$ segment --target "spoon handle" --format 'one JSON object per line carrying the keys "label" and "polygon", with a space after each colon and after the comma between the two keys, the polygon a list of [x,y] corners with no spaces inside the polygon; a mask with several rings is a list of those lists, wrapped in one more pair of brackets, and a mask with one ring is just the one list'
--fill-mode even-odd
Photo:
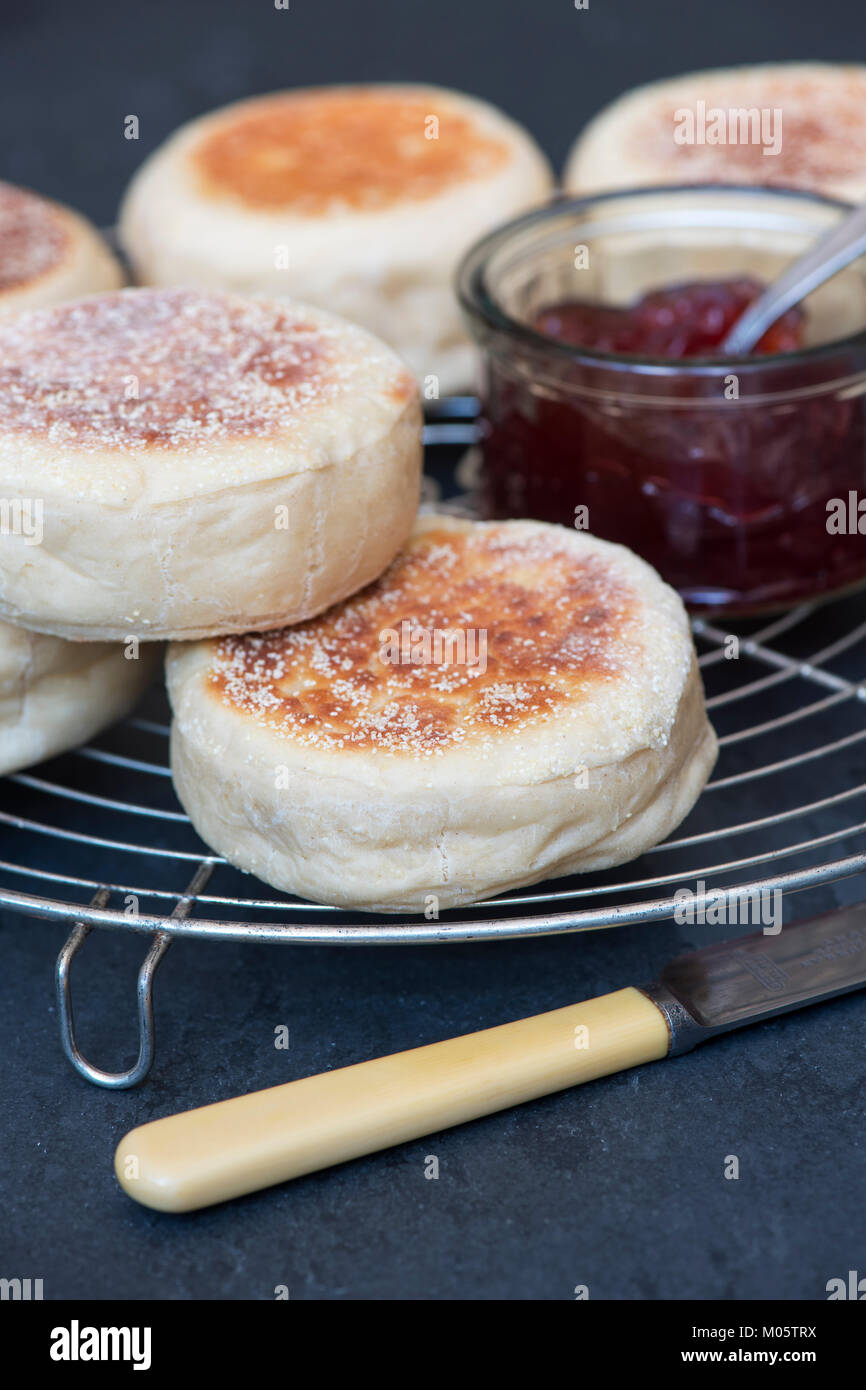
{"label": "spoon handle", "polygon": [[747,308],[726,337],[722,349],[725,355],[747,355],[767,330],[788,310],[866,251],[866,204],[864,204],[818,239],[804,255],[798,258]]}

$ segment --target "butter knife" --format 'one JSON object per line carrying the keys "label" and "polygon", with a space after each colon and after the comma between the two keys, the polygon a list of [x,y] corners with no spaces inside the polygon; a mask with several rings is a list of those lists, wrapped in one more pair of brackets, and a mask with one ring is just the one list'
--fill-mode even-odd
{"label": "butter knife", "polygon": [[835,911],[772,934],[758,933],[689,952],[671,960],[653,984],[618,991],[523,1020],[299,1080],[153,1121],[132,1130],[119,1143],[114,1170],[125,1193],[144,1205],[164,1211],[185,1212],[217,1203],[489,1114],[621,1070],[683,1053],[720,1034],[866,986],[866,906]]}

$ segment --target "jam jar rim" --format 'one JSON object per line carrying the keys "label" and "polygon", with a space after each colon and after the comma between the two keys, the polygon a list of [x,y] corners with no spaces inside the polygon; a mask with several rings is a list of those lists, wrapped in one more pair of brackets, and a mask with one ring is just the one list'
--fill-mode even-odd
{"label": "jam jar rim", "polygon": [[490,290],[486,277],[491,255],[502,247],[514,235],[557,215],[581,212],[594,205],[650,196],[716,193],[798,200],[846,213],[854,210],[853,203],[793,186],[720,183],[641,185],[574,196],[559,191],[552,199],[492,229],[471,246],[459,264],[456,275],[457,299],[471,326],[479,319],[496,332],[515,338],[535,353],[552,353],[555,359],[626,372],[657,376],[717,375],[720,367],[734,367],[741,371],[767,370],[788,364],[818,361],[846,349],[866,348],[866,327],[845,337],[783,353],[678,359],[608,352],[565,343],[540,333],[505,311]]}

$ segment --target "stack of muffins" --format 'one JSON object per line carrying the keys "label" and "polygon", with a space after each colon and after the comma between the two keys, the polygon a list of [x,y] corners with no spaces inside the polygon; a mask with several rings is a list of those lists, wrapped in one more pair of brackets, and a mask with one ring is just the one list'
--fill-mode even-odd
{"label": "stack of muffins", "polygon": [[[121,212],[120,239],[139,288],[124,290],[121,266],[95,230],[76,214],[22,190],[0,185],[0,771],[14,770],[77,744],[129,709],[155,674],[164,641],[173,714],[172,767],[180,800],[211,847],[282,890],[351,908],[433,913],[546,877],[621,863],[660,839],[688,813],[716,755],[683,605],[648,566],[624,549],[538,522],[473,523],[435,514],[418,520],[422,399],[471,387],[473,359],[452,291],[453,270],[470,243],[497,223],[547,198],[553,187],[548,164],[525,132],[483,102],[434,88],[386,86],[311,90],[254,99],[191,123],[155,153],[135,178]],[[697,77],[602,119],[568,163],[572,188],[618,181],[608,130],[626,162],[640,147],[639,110],[661,111],[703,90]],[[772,99],[790,112],[799,92],[861,90],[861,70],[773,69]],[[809,169],[806,125],[784,156]],[[668,151],[657,176],[672,177]]]}
{"label": "stack of muffins", "polygon": [[121,290],[127,275],[101,236],[82,216],[26,190],[0,183],[0,615],[0,773],[13,771],[77,744],[126,712],[156,672],[161,637],[188,639],[302,620],[361,587],[383,570],[406,538],[417,507],[420,442],[419,392],[395,356],[366,332],[291,304],[241,301],[224,290],[284,298],[301,289],[317,304],[379,328],[446,393],[466,381],[468,350],[449,283],[455,262],[476,234],[549,192],[550,172],[530,138],[494,109],[469,98],[428,88],[372,87],[290,93],[241,104],[192,124],[173,138],[136,176],[122,212],[121,238],[137,283],[170,289]]}

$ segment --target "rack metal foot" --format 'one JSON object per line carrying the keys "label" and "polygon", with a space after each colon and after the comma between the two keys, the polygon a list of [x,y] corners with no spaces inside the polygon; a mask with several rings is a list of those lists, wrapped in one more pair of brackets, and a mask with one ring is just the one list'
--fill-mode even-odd
{"label": "rack metal foot", "polygon": [[[137,983],[137,1005],[139,1040],[139,1050],[136,1062],[127,1071],[111,1072],[97,1067],[85,1058],[76,1040],[70,982],[70,964],[93,928],[82,922],[76,922],[56,961],[56,988],[62,1047],[70,1063],[83,1078],[104,1088],[123,1089],[138,1085],[148,1075],[153,1063],[155,1052],[155,1036],[153,1006],[153,984],[156,971],[171,943],[171,934],[164,932],[156,933],[138,974]],[[213,868],[213,861],[205,861],[199,867],[190,884],[171,915],[176,919],[188,916],[197,895],[207,883]],[[109,889],[99,889],[89,905],[101,908],[106,906],[110,896]]]}

